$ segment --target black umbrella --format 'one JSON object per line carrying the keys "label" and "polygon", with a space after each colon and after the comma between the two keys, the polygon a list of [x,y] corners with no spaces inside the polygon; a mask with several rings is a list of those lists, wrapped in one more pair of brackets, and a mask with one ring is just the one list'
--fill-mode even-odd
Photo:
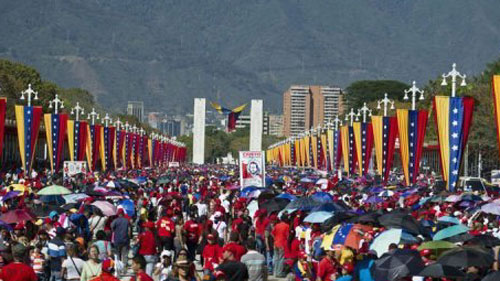
{"label": "black umbrella", "polygon": [[309,197],[301,197],[289,203],[286,207],[286,209],[294,209],[306,211],[309,211],[316,207],[321,205],[323,203],[322,202],[314,200],[313,198]]}
{"label": "black umbrella", "polygon": [[397,280],[409,276],[416,275],[424,269],[424,264],[419,253],[415,250],[401,249],[396,249],[385,254],[380,258],[376,260],[370,270],[373,278],[377,281],[388,281]]}
{"label": "black umbrella", "polygon": [[268,214],[270,214],[274,212],[278,212],[282,210],[288,205],[290,201],[288,199],[282,198],[273,198],[259,204],[259,209],[266,209]]}
{"label": "black umbrella", "polygon": [[381,215],[375,212],[369,212],[371,213],[367,213],[360,216],[356,216],[350,219],[349,222],[353,223],[366,224],[378,225],[380,224],[378,220],[378,219]]}
{"label": "black umbrella", "polygon": [[434,263],[424,268],[418,275],[419,276],[423,276],[437,278],[443,277],[452,278],[465,277],[465,273],[455,267],[443,265],[439,263]]}
{"label": "black umbrella", "polygon": [[322,232],[326,232],[330,231],[333,227],[341,223],[353,218],[357,216],[357,215],[351,212],[333,212],[333,216],[329,218],[321,224],[321,230]]}
{"label": "black umbrella", "polygon": [[481,281],[496,281],[500,280],[500,271],[496,271],[494,272],[489,274],[484,277]]}
{"label": "black umbrella", "polygon": [[471,240],[473,237],[471,234],[467,233],[464,233],[457,235],[443,239],[443,240],[454,243],[463,242]]}
{"label": "black umbrella", "polygon": [[492,248],[500,245],[500,239],[497,238],[491,235],[483,234],[484,235],[479,235],[472,238],[473,239],[468,240],[468,243],[471,243],[480,246],[488,248]]}
{"label": "black umbrella", "polygon": [[37,216],[38,217],[48,217],[49,215],[52,211],[56,211],[59,215],[60,214],[66,211],[64,209],[54,205],[35,205],[31,210],[33,214]]}
{"label": "black umbrella", "polygon": [[381,225],[390,228],[401,228],[413,234],[420,234],[420,228],[418,223],[414,217],[403,212],[393,212],[380,216],[378,219]]}
{"label": "black umbrella", "polygon": [[444,253],[438,258],[437,262],[446,265],[461,268],[474,266],[481,267],[488,267],[494,262],[494,258],[492,254],[483,248],[477,247],[463,247],[450,250]]}

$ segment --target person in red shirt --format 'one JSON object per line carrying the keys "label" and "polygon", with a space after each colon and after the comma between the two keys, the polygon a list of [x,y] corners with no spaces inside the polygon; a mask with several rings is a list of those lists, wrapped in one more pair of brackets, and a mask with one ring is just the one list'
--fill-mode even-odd
{"label": "person in red shirt", "polygon": [[232,241],[228,243],[224,246],[231,247],[235,252],[235,260],[240,261],[241,261],[241,257],[245,254],[246,254],[247,250],[245,247],[238,243],[239,239],[239,234],[236,232],[231,232],[230,235],[230,241]]}
{"label": "person in red shirt", "polygon": [[155,237],[153,233],[154,227],[154,222],[145,222],[143,225],[145,231],[138,235],[138,242],[140,246],[137,254],[144,256],[147,263],[145,268],[147,275],[152,275],[155,259],[155,255],[157,254],[156,243]]}
{"label": "person in red shirt", "polygon": [[320,262],[318,268],[317,281],[331,281],[335,280],[338,273],[338,271],[336,265],[337,265],[336,261],[334,257],[335,256],[335,252],[333,248],[326,249],[326,255]]}
{"label": "person in red shirt", "polygon": [[27,265],[23,263],[27,250],[26,247],[21,244],[17,244],[12,247],[13,262],[12,262],[5,266],[0,270],[0,280],[5,281],[36,281],[38,278],[34,271],[32,267]]}
{"label": "person in red shirt", "polygon": [[188,249],[189,256],[189,260],[194,260],[195,256],[195,252],[199,242],[202,231],[202,226],[195,219],[191,219],[187,221],[186,221],[183,228],[186,238],[186,245]]}
{"label": "person in red shirt", "polygon": [[279,278],[283,278],[287,276],[284,271],[284,252],[289,235],[290,229],[287,216],[283,215],[281,220],[276,224],[275,224],[273,229],[271,233],[274,239],[274,272],[275,276]]}
{"label": "person in red shirt", "polygon": [[255,221],[255,232],[257,244],[258,251],[263,254],[267,253],[266,252],[265,241],[265,230],[268,225],[270,222],[268,218],[266,217],[268,212],[264,209],[258,211],[257,218]]}
{"label": "person in red shirt", "polygon": [[290,231],[285,248],[284,252],[285,264],[290,265],[290,269],[296,261],[297,261],[300,250],[300,240],[296,238],[296,233],[294,229],[290,229]]}
{"label": "person in red shirt", "polygon": [[205,272],[205,275],[211,273],[209,272],[213,272],[220,262],[222,258],[222,247],[216,243],[215,236],[212,234],[208,234],[207,237],[208,244],[204,247],[202,255],[204,261],[203,265],[204,264],[203,268]]}
{"label": "person in red shirt", "polygon": [[170,209],[165,212],[167,214],[165,215],[159,219],[156,225],[160,242],[161,242],[162,250],[165,250],[172,251],[174,248],[173,242],[175,233],[175,225],[173,221],[171,219],[171,215],[172,217],[173,213],[171,209]]}

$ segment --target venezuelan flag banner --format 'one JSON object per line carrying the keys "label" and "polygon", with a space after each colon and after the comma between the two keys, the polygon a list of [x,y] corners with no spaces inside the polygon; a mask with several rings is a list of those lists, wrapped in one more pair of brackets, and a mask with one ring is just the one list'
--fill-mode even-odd
{"label": "venezuelan flag banner", "polygon": [[[495,122],[497,130],[497,139],[500,150],[500,111],[499,113],[500,107],[500,75],[494,75],[493,78],[492,83],[492,87],[493,103],[495,111]],[[1,144],[0,142],[0,146],[1,148]]]}
{"label": "venezuelan flag banner", "polygon": [[68,114],[44,114],[44,120],[46,132],[47,143],[52,173],[59,171],[60,165],[63,158],[64,142],[66,135],[68,119]]}
{"label": "venezuelan flag banner", "polygon": [[353,125],[354,136],[355,140],[358,163],[359,175],[367,175],[373,148],[373,128],[371,123],[359,122],[354,122]]}
{"label": "venezuelan flag banner", "polygon": [[29,106],[15,105],[15,113],[17,126],[19,147],[20,151],[20,157],[22,162],[23,168],[26,173],[31,173],[32,164],[35,153],[36,145],[38,137],[39,129],[42,116],[42,107],[38,106]]}
{"label": "venezuelan flag banner", "polygon": [[84,121],[80,121],[68,120],[67,123],[68,145],[69,147],[70,161],[84,161],[86,150],[87,135],[88,129],[88,124]]}
{"label": "venezuelan flag banner", "polygon": [[156,149],[157,149],[155,145],[156,145],[156,140],[152,139],[148,139],[148,144],[149,162],[149,166],[152,167],[154,166],[155,162],[155,156]]}
{"label": "venezuelan flag banner", "polygon": [[117,169],[120,167],[124,167],[126,166],[124,146],[126,137],[127,135],[126,131],[122,130],[115,130],[116,137],[114,139],[113,153],[113,157],[115,169]]}
{"label": "venezuelan flag banner", "polygon": [[[145,136],[140,136],[140,166],[141,168],[145,166],[148,161],[149,155],[147,152],[147,149],[148,139],[147,135],[143,135]],[[179,152],[178,150],[177,157],[179,156]]]}
{"label": "venezuelan flag banner", "polygon": [[305,143],[305,153],[306,151],[305,159],[306,159],[305,163],[305,167],[312,167],[312,156],[311,141],[311,137],[308,135],[306,135],[304,145]]}
{"label": "venezuelan flag banner", "polygon": [[377,165],[377,170],[379,175],[381,175],[384,182],[387,182],[389,175],[391,169],[393,164],[395,148],[395,141],[398,134],[398,127],[397,118],[395,117],[372,116],[372,122],[374,139],[375,153]]}
{"label": "venezuelan flag banner", "polygon": [[135,138],[133,133],[131,132],[127,132],[125,143],[125,166],[129,169],[133,168],[133,152],[134,142]]}
{"label": "venezuelan flag banner", "polygon": [[342,157],[342,147],[341,143],[342,143],[340,136],[341,136],[341,130],[328,130],[327,133],[328,146],[329,164],[331,168],[331,171],[336,170],[338,169],[340,165],[340,161]]}
{"label": "venezuelan flag banner", "polygon": [[3,147],[3,143],[5,130],[5,121],[6,109],[6,105],[7,99],[5,98],[0,98],[0,160],[2,156]]}
{"label": "venezuelan flag banner", "polygon": [[294,141],[294,148],[295,166],[300,166],[301,161],[300,154],[300,140],[296,139]]}
{"label": "venezuelan flag banner", "polygon": [[419,174],[419,168],[423,147],[428,117],[428,112],[424,110],[416,111],[417,110],[398,109],[397,113],[398,133],[399,137],[401,161],[406,184],[408,186],[416,183],[417,178]]}
{"label": "venezuelan flag banner", "polygon": [[321,148],[321,155],[322,159],[321,164],[322,169],[327,171],[331,171],[330,159],[328,142],[327,135],[328,132],[326,131],[322,133],[320,138]]}
{"label": "venezuelan flag banner", "polygon": [[460,166],[463,152],[468,139],[474,105],[474,100],[470,97],[460,97],[434,96],[433,109],[435,113],[435,120],[437,127],[443,179],[446,181],[448,191],[454,191],[459,177]]}
{"label": "venezuelan flag banner", "polygon": [[110,170],[114,168],[113,154],[115,142],[116,134],[116,128],[112,126],[106,127],[101,127],[100,155],[101,159],[101,166],[103,171]]}
{"label": "venezuelan flag banner", "polygon": [[301,167],[306,167],[308,155],[307,153],[306,140],[306,136],[305,136],[300,139],[300,153],[301,163]]}
{"label": "venezuelan flag banner", "polygon": [[87,160],[89,167],[90,171],[95,171],[99,155],[101,136],[101,125],[90,125],[88,126],[87,139]]}
{"label": "venezuelan flag banner", "polygon": [[356,147],[354,143],[354,131],[352,126],[342,126],[341,129],[342,150],[344,166],[344,170],[350,175],[356,172],[355,171],[358,160],[357,158]]}

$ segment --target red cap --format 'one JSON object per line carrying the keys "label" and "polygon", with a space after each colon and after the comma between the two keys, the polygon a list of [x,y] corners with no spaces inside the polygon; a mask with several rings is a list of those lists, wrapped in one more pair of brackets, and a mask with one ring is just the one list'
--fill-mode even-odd
{"label": "red cap", "polygon": [[18,222],[20,223],[17,223],[14,229],[16,230],[20,230],[24,229],[24,223],[22,222]]}
{"label": "red cap", "polygon": [[124,210],[121,208],[120,207],[117,211],[117,215],[123,215],[124,214]]}
{"label": "red cap", "polygon": [[223,252],[227,252],[225,251],[231,252],[235,257],[237,254],[237,250],[231,245],[225,245],[223,248]]}
{"label": "red cap", "polygon": [[207,240],[213,241],[214,239],[215,241],[215,238],[213,234],[208,234],[207,236]]}
{"label": "red cap", "polygon": [[307,259],[307,254],[303,251],[299,251],[298,256],[299,259]]}

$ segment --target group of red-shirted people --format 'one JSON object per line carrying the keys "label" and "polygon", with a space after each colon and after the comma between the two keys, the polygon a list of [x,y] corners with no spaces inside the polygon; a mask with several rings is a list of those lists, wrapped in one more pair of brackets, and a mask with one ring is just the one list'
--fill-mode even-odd
{"label": "group of red-shirted people", "polygon": [[[64,179],[42,172],[27,178],[13,171],[0,175],[2,179],[0,229],[0,281],[43,280],[101,281],[114,280],[168,281],[181,280],[267,280],[271,277],[289,280],[329,281],[372,280],[480,280],[486,276],[497,274],[500,243],[499,211],[500,201],[493,194],[447,193],[432,184],[432,175],[422,176],[417,186],[406,187],[397,182],[393,187],[385,186],[373,179],[359,178],[338,180],[335,176],[321,176],[313,171],[273,168],[268,171],[268,185],[264,188],[235,186],[238,180],[237,167],[207,165],[149,169],[124,172],[95,173]],[[73,191],[70,195],[48,197],[37,195],[37,191],[48,185],[62,185]],[[480,262],[450,257],[457,252],[467,257],[468,251],[474,251],[475,257],[480,256]],[[438,267],[450,274],[439,274]],[[27,190],[18,190],[23,185]],[[301,181],[305,177],[311,180]]]}

